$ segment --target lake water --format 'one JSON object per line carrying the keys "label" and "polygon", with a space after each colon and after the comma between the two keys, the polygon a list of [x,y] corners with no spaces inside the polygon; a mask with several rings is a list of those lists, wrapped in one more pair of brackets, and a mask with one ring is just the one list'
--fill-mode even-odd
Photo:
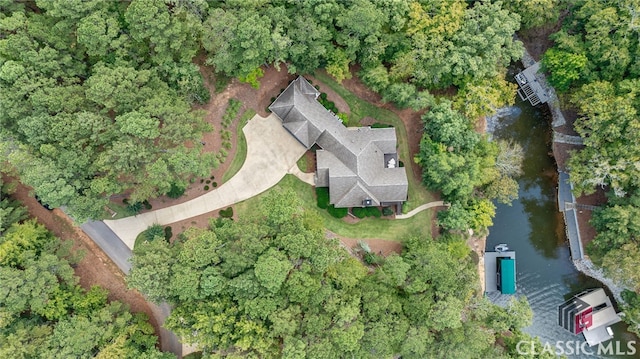
{"label": "lake water", "polygon": [[[601,283],[578,272],[572,264],[562,216],[557,207],[556,200],[557,183],[555,163],[551,155],[551,134],[549,114],[526,103],[518,102],[514,108],[506,110],[503,119],[494,124],[494,138],[511,139],[521,144],[525,152],[524,167],[524,174],[518,181],[520,186],[519,199],[513,202],[511,206],[498,204],[494,224],[490,229],[490,234],[487,240],[487,250],[493,250],[494,246],[500,243],[507,243],[509,248],[516,251],[517,275],[517,294],[526,296],[534,313],[532,325],[524,330],[530,334],[539,337],[543,343],[549,343],[555,347],[557,341],[585,342],[583,337],[574,335],[565,330],[557,324],[557,307],[572,295],[588,288],[603,287]],[[636,337],[626,331],[625,323],[619,323],[612,327],[615,334],[614,340],[620,340],[621,349],[626,352],[628,341],[639,341]],[[507,304],[509,297],[498,294],[487,295],[492,300],[500,304]],[[594,358],[598,355],[570,355],[569,358]],[[640,358],[640,352],[632,356],[617,356],[627,358]],[[640,343],[634,347],[640,349]]]}

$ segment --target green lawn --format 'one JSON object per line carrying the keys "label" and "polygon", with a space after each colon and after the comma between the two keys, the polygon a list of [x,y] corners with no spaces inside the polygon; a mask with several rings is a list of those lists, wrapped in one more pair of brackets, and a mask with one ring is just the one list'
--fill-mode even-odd
{"label": "green lawn", "polygon": [[106,206],[118,214],[112,217],[112,214],[105,210],[103,216],[101,219],[106,220],[114,220],[132,216],[136,214],[128,209],[126,205],[122,204],[115,203],[110,201]]}
{"label": "green lawn", "polygon": [[[293,175],[286,175],[276,186],[268,191],[290,188],[295,192],[303,204],[305,211],[315,211],[320,215],[324,222],[324,227],[342,236],[354,238],[376,238],[399,241],[403,240],[409,235],[416,233],[422,233],[426,232],[430,233],[432,210],[427,210],[422,212],[411,218],[402,220],[396,220],[369,218],[364,219],[357,223],[351,224],[347,223],[341,219],[337,219],[333,217],[326,211],[317,207],[313,187],[301,181]],[[260,199],[269,191],[235,205],[236,212],[240,218],[248,216],[252,216],[257,209]]]}
{"label": "green lawn", "polygon": [[297,161],[297,165],[298,167],[301,171],[306,173],[308,170],[310,166],[309,165],[306,154],[305,154]]}
{"label": "green lawn", "polygon": [[256,113],[253,109],[247,109],[242,115],[239,121],[236,132],[237,144],[237,150],[235,155],[229,167],[222,177],[222,183],[226,182],[236,174],[240,169],[244,163],[247,153],[247,146],[246,139],[242,130],[242,129],[247,123]]}
{"label": "green lawn", "polygon": [[[396,129],[396,133],[398,138],[398,149],[399,157],[408,167],[413,160],[409,153],[407,134],[404,124],[398,116],[392,112],[375,106],[364,100],[356,96],[334,80],[324,72],[317,72],[313,74],[316,79],[325,84],[341,96],[346,101],[349,106],[351,111],[350,118],[351,123],[358,123],[365,117],[371,117],[382,123],[393,125]],[[403,208],[408,211],[422,204],[430,202],[434,200],[434,196],[423,186],[421,182],[415,179],[412,174],[410,168],[407,168],[409,185],[408,194],[409,199]]]}

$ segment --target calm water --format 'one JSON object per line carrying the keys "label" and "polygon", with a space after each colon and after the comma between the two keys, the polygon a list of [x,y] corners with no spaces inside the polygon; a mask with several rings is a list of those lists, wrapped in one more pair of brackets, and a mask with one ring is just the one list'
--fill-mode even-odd
{"label": "calm water", "polygon": [[[514,140],[522,145],[525,153],[524,174],[518,181],[520,185],[519,199],[510,206],[498,204],[494,223],[487,241],[487,250],[493,250],[494,246],[500,243],[507,243],[511,249],[516,251],[517,267],[517,294],[526,296],[534,313],[532,326],[525,328],[527,332],[554,346],[557,341],[584,341],[583,336],[576,336],[565,330],[557,324],[557,306],[564,302],[570,296],[588,288],[603,287],[601,283],[586,276],[577,271],[572,264],[564,230],[563,219],[557,208],[556,199],[556,170],[554,161],[550,154],[551,150],[551,137],[549,115],[531,107],[528,103],[516,103],[521,113],[502,120],[494,133],[494,137]],[[622,348],[626,351],[626,341],[638,339],[625,331],[626,325],[621,322],[612,327],[617,338],[622,341]],[[506,303],[509,297],[491,293],[490,298],[499,303]],[[569,358],[593,358],[598,356],[583,355],[579,356],[573,355]],[[628,357],[640,358],[640,352],[632,356],[623,356]]]}

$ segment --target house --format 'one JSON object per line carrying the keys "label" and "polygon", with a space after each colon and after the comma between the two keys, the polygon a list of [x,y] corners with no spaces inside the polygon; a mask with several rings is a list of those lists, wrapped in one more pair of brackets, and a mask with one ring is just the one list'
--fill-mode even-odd
{"label": "house", "polygon": [[337,116],[326,109],[317,99],[320,94],[306,79],[300,76],[291,83],[268,108],[282,121],[284,127],[302,144],[309,150],[317,144],[316,158],[317,160],[316,187],[329,187],[330,203],[337,207],[396,206],[397,211],[401,210],[402,203],[407,200],[408,182],[404,167],[400,167],[396,148],[397,144],[395,128],[345,127]]}
{"label": "house", "polygon": [[613,338],[613,333],[609,326],[621,321],[621,319],[614,308],[610,299],[602,288],[598,288],[585,291],[573,297],[558,307],[558,320],[560,325],[567,330],[574,334],[583,334],[588,344],[593,346]]}

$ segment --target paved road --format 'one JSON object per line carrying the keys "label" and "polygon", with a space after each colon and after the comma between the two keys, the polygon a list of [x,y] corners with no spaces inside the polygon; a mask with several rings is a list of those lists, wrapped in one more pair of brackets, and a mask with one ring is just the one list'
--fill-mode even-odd
{"label": "paved road", "polygon": [[[80,226],[81,228],[111,259],[120,269],[123,273],[128,274],[131,268],[131,264],[129,261],[132,255],[131,249],[125,245],[113,231],[101,221],[90,221]],[[181,358],[182,352],[182,345],[176,335],[172,332],[165,329],[162,325],[170,313],[170,308],[168,304],[164,303],[157,305],[148,301],[150,308],[160,327],[160,338],[162,350],[172,352]]]}
{"label": "paved road", "polygon": [[128,274],[131,268],[131,264],[129,261],[132,255],[131,249],[125,245],[113,231],[101,221],[90,221],[80,226],[81,228],[111,259],[122,271],[123,273]]}
{"label": "paved road", "polygon": [[[265,118],[255,115],[243,129],[247,143],[247,157],[242,167],[236,175],[227,182],[217,188],[189,201],[169,207],[116,220],[105,220],[104,222],[129,248],[133,248],[136,236],[153,224],[166,225],[235,204],[255,196],[276,185],[288,173],[297,172],[296,161],[306,152],[306,148],[301,144],[283,127],[281,122],[273,114]],[[308,178],[304,181],[313,181],[313,174],[307,174]]]}

